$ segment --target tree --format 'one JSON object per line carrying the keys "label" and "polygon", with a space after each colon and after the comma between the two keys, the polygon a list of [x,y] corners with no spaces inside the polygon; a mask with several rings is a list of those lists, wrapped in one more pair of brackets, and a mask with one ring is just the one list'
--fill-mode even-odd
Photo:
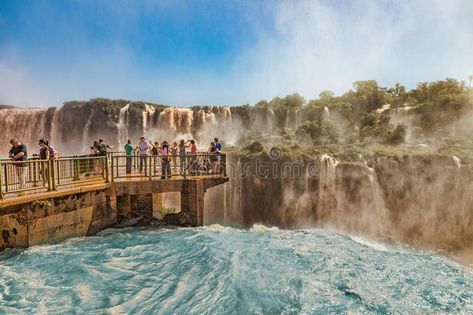
{"label": "tree", "polygon": [[473,75],[469,75],[468,77],[469,83],[469,88],[471,88],[471,83],[473,79]]}
{"label": "tree", "polygon": [[329,99],[333,97],[334,97],[334,93],[332,91],[328,90],[326,90],[322,91],[319,95],[319,98],[322,99]]}
{"label": "tree", "polygon": [[391,96],[391,98],[390,102],[391,106],[395,108],[403,106],[406,103],[408,99],[408,94],[405,87],[399,83],[396,83],[394,87],[392,88],[387,89],[387,93]]}
{"label": "tree", "polygon": [[354,106],[358,107],[367,112],[372,111],[376,109],[385,104],[386,93],[384,89],[380,88],[375,80],[368,80],[364,81],[357,81],[352,84],[355,89],[355,93],[350,95],[353,100]]}
{"label": "tree", "polygon": [[297,93],[292,93],[294,94],[288,95],[283,99],[283,100],[286,106],[293,108],[297,108],[301,107],[305,104],[305,100],[304,97],[303,97]]}

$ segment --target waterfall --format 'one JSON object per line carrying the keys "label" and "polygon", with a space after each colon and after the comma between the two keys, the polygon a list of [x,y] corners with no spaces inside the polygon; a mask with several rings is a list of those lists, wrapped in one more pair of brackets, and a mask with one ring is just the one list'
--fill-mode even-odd
{"label": "waterfall", "polygon": [[459,168],[461,167],[461,162],[460,158],[459,158],[456,156],[452,156],[452,158],[456,166]]}
{"label": "waterfall", "polygon": [[372,194],[373,205],[375,209],[373,210],[376,212],[382,212],[386,209],[384,199],[382,195],[376,172],[374,168],[368,167],[367,166],[368,171],[368,175],[369,177]]}
{"label": "waterfall", "polygon": [[89,138],[89,129],[91,125],[94,113],[95,113],[95,109],[93,108],[92,108],[89,115],[88,119],[86,123],[83,131],[82,142],[82,153],[86,154],[87,153],[89,152],[90,143]]}
{"label": "waterfall", "polygon": [[192,129],[193,121],[193,113],[191,109],[179,108],[165,108],[160,114],[157,125],[158,125],[158,128],[164,129],[167,131],[176,132],[184,134],[190,134]]}
{"label": "waterfall", "polygon": [[295,113],[296,117],[295,128],[296,129],[300,126],[301,126],[303,122],[302,119],[303,119],[302,116],[302,111],[301,109],[297,109]]}
{"label": "waterfall", "polygon": [[337,179],[337,170],[338,161],[334,158],[328,155],[323,154],[320,159],[320,173],[319,182],[318,199],[317,210],[318,212],[317,217],[322,218],[328,214],[332,210],[336,209],[341,201],[336,199],[338,194],[336,181]]}
{"label": "waterfall", "polygon": [[46,112],[46,109],[31,109],[9,108],[5,108],[0,110],[0,125],[2,129],[2,139],[0,140],[2,144],[2,148],[6,149],[0,153],[0,156],[6,155],[6,151],[10,148],[9,140],[13,138],[17,138],[29,147],[30,156],[34,152],[37,147],[37,143],[40,138],[45,137],[44,132],[44,128]]}
{"label": "waterfall", "polygon": [[120,109],[119,116],[119,120],[117,126],[118,139],[118,143],[120,148],[125,145],[128,139],[128,115],[129,105],[131,104],[126,105]]}
{"label": "waterfall", "polygon": [[324,107],[323,115],[323,119],[325,120],[329,120],[330,118],[330,111],[328,107]]}
{"label": "waterfall", "polygon": [[145,104],[145,108],[143,112],[143,135],[146,135],[148,128],[149,122],[151,121],[154,114],[156,110],[155,108],[147,104]]}
{"label": "waterfall", "polygon": [[62,144],[62,139],[61,134],[62,136],[61,125],[61,119],[62,109],[60,108],[56,108],[54,112],[53,117],[51,124],[51,128],[50,141],[55,147],[59,149],[61,144]]}

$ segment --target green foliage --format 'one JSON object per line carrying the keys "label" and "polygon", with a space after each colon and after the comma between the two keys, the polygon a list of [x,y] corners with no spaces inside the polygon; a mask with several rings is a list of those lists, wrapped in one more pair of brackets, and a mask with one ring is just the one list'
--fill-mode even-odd
{"label": "green foliage", "polygon": [[390,118],[387,114],[378,115],[371,113],[365,113],[362,117],[360,121],[360,127],[359,134],[362,139],[371,141],[372,142],[380,142],[391,145],[397,145],[405,142],[406,131],[406,126],[402,125],[394,126],[389,123]]}
{"label": "green foliage", "polygon": [[405,125],[398,125],[393,129],[389,128],[385,133],[384,138],[384,143],[391,145],[397,145],[405,142],[406,135],[407,131],[407,129]]}
{"label": "green foliage", "polygon": [[307,121],[304,123],[297,129],[295,134],[297,139],[302,142],[307,140],[311,141],[316,144],[327,143],[335,143],[338,141],[339,133],[336,127],[329,121],[324,120],[320,121]]}
{"label": "green foliage", "polygon": [[255,153],[262,152],[264,150],[264,146],[259,142],[255,141],[256,142],[253,142],[244,149],[246,149],[251,153]]}

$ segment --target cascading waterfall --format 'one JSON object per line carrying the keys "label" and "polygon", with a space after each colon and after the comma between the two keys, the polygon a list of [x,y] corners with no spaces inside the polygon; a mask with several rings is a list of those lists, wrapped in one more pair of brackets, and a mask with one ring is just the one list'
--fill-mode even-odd
{"label": "cascading waterfall", "polygon": [[119,120],[117,125],[118,141],[120,148],[127,142],[128,138],[128,112],[130,104],[126,105],[120,109],[119,116]]}
{"label": "cascading waterfall", "polygon": [[62,109],[60,108],[56,108],[54,112],[53,117],[51,124],[51,128],[50,141],[56,148],[60,149],[60,147],[62,143],[61,134],[62,136],[61,125],[61,121]]}
{"label": "cascading waterfall", "polygon": [[190,134],[192,130],[193,120],[193,113],[191,109],[179,108],[165,108],[160,114],[158,120],[157,127],[175,133]]}
{"label": "cascading waterfall", "polygon": [[92,108],[89,115],[88,119],[84,127],[82,139],[82,153],[88,153],[89,151],[90,144],[89,135],[89,131],[92,121],[95,111],[95,110],[96,109]]}
{"label": "cascading waterfall", "polygon": [[452,158],[455,164],[458,168],[461,168],[462,164],[461,166],[461,162],[460,158],[459,158],[456,156],[452,156]]}
{"label": "cascading waterfall", "polygon": [[148,131],[149,128],[148,127],[156,110],[155,108],[147,104],[145,104],[145,108],[143,112],[143,135],[146,135]]}
{"label": "cascading waterfall", "polygon": [[[2,131],[2,137],[1,141],[3,145],[3,148],[10,148],[9,140],[13,138],[17,138],[24,143],[30,148],[30,152],[34,152],[32,149],[37,147],[38,138],[45,137],[44,133],[46,109],[31,109],[9,108],[0,110],[0,119]],[[3,156],[7,152],[2,152],[0,156]]]}
{"label": "cascading waterfall", "polygon": [[317,213],[317,218],[324,218],[328,213],[332,209],[336,209],[339,205],[340,199],[337,200],[337,170],[338,161],[334,158],[325,154],[320,157],[320,171],[318,196]]}
{"label": "cascading waterfall", "polygon": [[323,119],[325,120],[329,120],[330,118],[330,111],[328,107],[324,107],[323,115]]}

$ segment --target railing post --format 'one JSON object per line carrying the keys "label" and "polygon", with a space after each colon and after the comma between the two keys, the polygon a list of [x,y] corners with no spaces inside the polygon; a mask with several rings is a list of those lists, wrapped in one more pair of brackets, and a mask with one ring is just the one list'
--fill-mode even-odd
{"label": "railing post", "polygon": [[[112,156],[112,182],[113,182],[115,177],[119,177],[119,156]],[[113,165],[115,165],[115,174],[113,174]]]}
{"label": "railing post", "polygon": [[1,161],[0,162],[0,199],[4,198],[3,197],[3,165]]}
{"label": "railing post", "polygon": [[4,164],[3,167],[4,165],[4,176],[5,182],[4,180],[5,189],[5,193],[8,193],[9,191],[9,183],[8,168],[8,164]]}
{"label": "railing post", "polygon": [[38,171],[39,167],[38,169],[39,164],[38,161],[34,161],[36,162],[33,162],[33,186],[36,187],[38,186]]}
{"label": "railing post", "polygon": [[227,163],[226,154],[222,154],[221,159],[221,163],[223,167],[223,174],[226,178],[227,174]]}
{"label": "railing post", "polygon": [[111,168],[109,171],[109,155],[107,154],[105,158],[106,169],[105,176],[105,181],[106,183],[110,182],[110,170],[111,170],[111,181],[113,181],[113,154],[111,157],[111,163],[110,168]]}
{"label": "railing post", "polygon": [[[152,163],[153,163],[154,157],[155,156],[148,156],[147,158],[149,159],[149,163],[145,163],[145,168],[148,167],[149,171],[148,176],[149,176],[149,180],[152,180],[153,171],[154,171]],[[146,170],[145,169],[145,174],[146,174]]]}
{"label": "railing post", "polygon": [[48,175],[48,181],[50,181],[50,190],[56,190],[56,173],[54,160],[50,160],[49,162],[48,160],[48,166],[49,170]]}
{"label": "railing post", "polygon": [[57,179],[57,183],[56,183],[55,182],[55,187],[56,189],[56,184],[57,184],[58,187],[60,184],[60,178],[61,174],[60,169],[59,160],[53,160],[53,167],[55,164],[56,168],[54,175],[55,173],[55,178]]}
{"label": "railing post", "polygon": [[74,171],[73,180],[79,180],[80,176],[80,160],[76,159],[73,159],[73,167]]}

